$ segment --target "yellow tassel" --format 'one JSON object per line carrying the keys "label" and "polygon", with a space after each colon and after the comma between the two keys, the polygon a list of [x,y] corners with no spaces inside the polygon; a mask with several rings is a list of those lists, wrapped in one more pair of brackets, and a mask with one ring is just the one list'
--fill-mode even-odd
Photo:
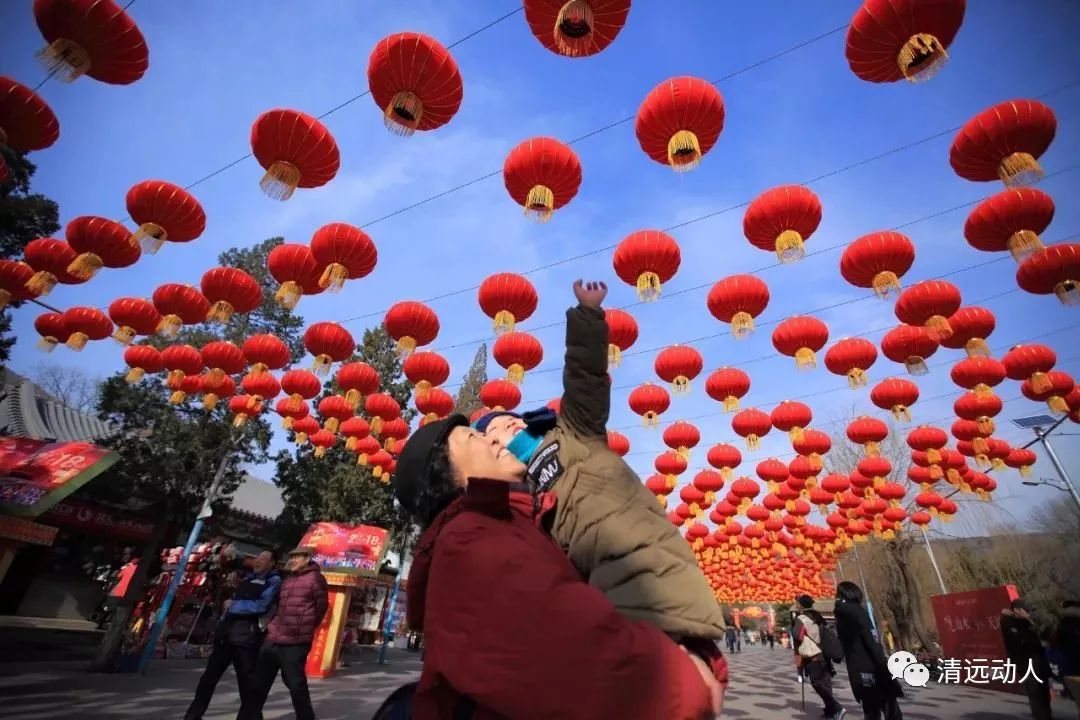
{"label": "yellow tassel", "polygon": [[156,332],[163,337],[168,338],[175,338],[178,334],[183,325],[181,318],[174,314],[170,314],[163,317],[161,321],[157,324]]}
{"label": "yellow tassel", "polygon": [[668,143],[668,165],[677,172],[684,172],[692,170],[699,165],[701,158],[701,148],[696,134],[688,130],[680,130],[673,135]]}
{"label": "yellow tassel", "polygon": [[524,209],[525,215],[541,223],[547,222],[551,217],[553,213],[554,197],[552,190],[543,185],[539,184],[532,187],[529,191],[525,200]]}
{"label": "yellow tassel", "polygon": [[339,293],[348,277],[348,269],[343,265],[335,262],[328,265],[324,270],[319,279],[319,286],[332,293]]}
{"label": "yellow tassel", "polygon": [[298,446],[302,446],[308,443],[308,434],[301,432],[295,434],[295,441]]}
{"label": "yellow tassel", "polygon": [[767,483],[767,488],[769,493],[776,493],[778,489],[778,482],[770,480]]}
{"label": "yellow tassel", "polygon": [[121,326],[113,333],[112,337],[120,344],[124,346],[130,346],[136,334],[135,330],[133,328],[126,326]]}
{"label": "yellow tassel", "polygon": [[941,462],[941,452],[937,449],[931,448],[926,451],[928,462],[936,464]]}
{"label": "yellow tassel", "polygon": [[983,455],[989,452],[989,445],[987,441],[984,437],[975,437],[972,442],[972,448],[977,455]]}
{"label": "yellow tassel", "polygon": [[281,428],[288,430],[292,428],[294,423],[294,418],[290,416],[283,417]]}
{"label": "yellow tassel", "polygon": [[882,299],[888,298],[891,294],[899,294],[901,288],[901,284],[896,274],[891,271],[883,271],[876,274],[872,281],[872,286],[876,296]]}
{"label": "yellow tassel", "polygon": [[946,339],[954,333],[946,317],[939,315],[934,315],[929,318],[925,324],[926,327],[937,334],[940,339]]}
{"label": "yellow tassel", "polygon": [[207,316],[207,320],[211,322],[216,322],[224,324],[230,320],[235,311],[233,306],[228,301],[220,300],[213,304]]}
{"label": "yellow tassel", "polygon": [[387,438],[385,441],[383,446],[386,451],[391,453],[395,452],[396,442],[394,438]]}
{"label": "yellow tassel", "polygon": [[801,234],[794,230],[789,229],[780,233],[775,242],[775,247],[779,262],[787,264],[795,262],[802,259],[805,255],[804,242]]}
{"label": "yellow tassel", "polygon": [[289,310],[294,309],[303,295],[303,291],[300,285],[294,281],[289,280],[281,284],[275,293],[275,301],[282,307]]}
{"label": "yellow tassel", "polygon": [[1052,388],[1052,384],[1045,372],[1036,372],[1031,377],[1032,389],[1036,392],[1041,393],[1049,390]]}
{"label": "yellow tassel", "polygon": [[365,454],[357,455],[357,466],[364,467],[367,465],[367,457]]}
{"label": "yellow tassel", "polygon": [[515,323],[515,317],[509,310],[499,310],[496,314],[493,320],[493,327],[496,336],[500,336],[513,330]]}
{"label": "yellow tassel", "polygon": [[26,288],[39,297],[47,294],[54,288],[58,281],[57,277],[51,273],[46,271],[37,271],[26,284]]}
{"label": "yellow tassel", "polygon": [[358,442],[358,438],[352,437],[347,437],[345,446],[346,450],[351,451],[355,450],[356,446]]}
{"label": "yellow tassel", "polygon": [[865,371],[860,368],[852,368],[847,374],[849,385],[853,390],[867,385],[868,381]]}
{"label": "yellow tassel", "polygon": [[0,309],[6,308],[11,299],[11,292],[5,289],[0,289]]}
{"label": "yellow tassel", "polygon": [[167,232],[160,226],[152,222],[147,222],[142,224],[138,230],[131,236],[130,241],[131,245],[141,247],[142,253],[149,254],[156,254],[164,244],[167,239]]}
{"label": "yellow tassel", "polygon": [[404,90],[397,92],[384,110],[384,124],[388,130],[395,134],[405,137],[411,136],[416,130],[423,117],[424,108],[421,99],[410,91]]}
{"label": "yellow tassel", "polygon": [[891,408],[891,411],[895,419],[899,421],[911,421],[911,417],[909,408],[903,405],[896,405]]}
{"label": "yellow tassel", "polygon": [[754,434],[750,434],[746,436],[746,444],[748,449],[754,451],[758,450],[760,446],[760,439],[758,435]]}
{"label": "yellow tassel", "polygon": [[646,271],[637,278],[636,285],[638,297],[643,302],[649,302],[657,300],[660,296],[661,292],[661,282],[657,274],[650,271]]}
{"label": "yellow tassel", "polygon": [[1057,396],[1052,396],[1046,401],[1051,413],[1058,415],[1069,413],[1069,408],[1064,398]]}
{"label": "yellow tassel", "polygon": [[753,333],[755,326],[753,317],[748,313],[744,311],[740,311],[733,315],[731,322],[732,330],[732,335],[735,340],[741,340],[747,338]]}
{"label": "yellow tassel", "polygon": [[872,441],[864,443],[864,448],[867,456],[876,456],[880,454],[880,448],[878,442],[875,441]]}
{"label": "yellow tassel", "polygon": [[657,414],[651,411],[642,414],[643,426],[647,428],[651,428],[656,427],[659,423],[659,418]]}
{"label": "yellow tassel", "polygon": [[1032,467],[1028,465],[1019,467],[1019,471],[1020,475],[1026,477],[1030,477],[1032,474]]}
{"label": "yellow tassel", "polygon": [[667,497],[664,495],[657,495],[656,497],[661,508],[666,509],[667,505]]}
{"label": "yellow tassel", "polygon": [[949,57],[945,49],[935,36],[925,33],[919,33],[912,36],[902,47],[897,56],[897,63],[901,72],[908,81],[912,83],[925,82],[937,74],[948,61]]}
{"label": "yellow tassel", "polygon": [[340,424],[340,419],[331,417],[327,419],[324,424],[324,429],[332,433],[336,433],[338,429]]}
{"label": "yellow tassel", "polygon": [[396,350],[399,356],[403,358],[409,356],[416,350],[417,342],[412,336],[404,336],[396,342]]}
{"label": "yellow tassel", "polygon": [[329,375],[328,374],[333,361],[328,355],[322,354],[315,357],[312,368],[312,370],[316,375],[323,376]]}
{"label": "yellow tassel", "polygon": [[673,394],[679,395],[684,394],[688,394],[690,391],[690,380],[684,376],[678,376],[672,381]]}
{"label": "yellow tassel", "polygon": [[[415,385],[415,395],[417,399],[422,400],[426,399],[428,397],[433,386],[428,380],[422,380]],[[522,375],[524,375],[524,371],[522,371]]]}
{"label": "yellow tassel", "polygon": [[377,466],[373,466],[372,473],[375,478],[381,478],[383,473],[382,467]]}
{"label": "yellow tassel", "polygon": [[816,367],[816,356],[813,350],[806,347],[798,349],[795,354],[796,365],[799,370],[808,370]]}
{"label": "yellow tassel", "polygon": [[616,344],[608,344],[608,361],[609,367],[619,367],[621,360],[621,350]]}
{"label": "yellow tassel", "polygon": [[723,408],[725,413],[730,413],[740,408],[740,402],[739,398],[733,395],[729,395],[724,398],[723,403]]}
{"label": "yellow tassel", "polygon": [[677,484],[677,476],[672,474],[667,474],[665,478],[668,490],[674,490]]}
{"label": "yellow tassel", "polygon": [[984,339],[980,338],[971,338],[965,345],[965,349],[968,357],[990,357],[990,350]]}
{"label": "yellow tassel", "polygon": [[304,398],[298,394],[292,394],[288,396],[288,401],[285,409],[290,412],[298,412],[304,405]]}
{"label": "yellow tassel", "polygon": [[220,383],[225,376],[225,372],[220,368],[211,368],[207,373],[207,380],[212,383]]}
{"label": "yellow tassel", "polygon": [[66,269],[71,275],[84,280],[92,278],[103,266],[103,262],[100,256],[93,253],[87,252],[79,255],[70,263]]}
{"label": "yellow tassel", "polygon": [[77,352],[82,350],[86,345],[89,339],[89,337],[84,333],[80,332],[76,332],[69,337],[66,344],[69,348]]}
{"label": "yellow tassel", "polygon": [[721,475],[726,482],[730,481],[733,475],[733,469],[729,467],[725,467],[720,470]]}
{"label": "yellow tassel", "polygon": [[219,399],[217,395],[213,393],[208,393],[203,396],[203,407],[207,410],[211,410],[215,409],[218,403]]}
{"label": "yellow tassel", "polygon": [[314,458],[321,458],[325,456],[326,452],[326,447],[322,446],[317,446],[314,451]]}
{"label": "yellow tassel", "polygon": [[71,82],[87,73],[91,67],[91,60],[88,53],[78,44],[68,38],[58,38],[37,53],[36,56],[41,62],[50,76],[55,74],[63,82]]}
{"label": "yellow tassel", "polygon": [[789,437],[793,443],[802,441],[804,437],[804,428],[796,426],[789,430]]}
{"label": "yellow tassel", "polygon": [[561,54],[571,57],[577,57],[588,51],[593,45],[592,35],[593,25],[593,15],[591,5],[587,0],[570,0],[561,7],[557,16],[553,31],[555,42]]}
{"label": "yellow tassel", "polygon": [[524,367],[517,363],[515,363],[510,365],[507,371],[507,380],[516,385],[520,385],[523,381],[525,373]]}
{"label": "yellow tassel", "polygon": [[995,423],[991,418],[984,416],[976,418],[976,426],[978,431],[984,435],[988,436],[994,432],[995,428]]}
{"label": "yellow tassel", "polygon": [[926,375],[929,371],[924,359],[918,356],[910,356],[905,361],[905,366],[909,374],[916,376]]}
{"label": "yellow tassel", "polygon": [[371,432],[375,434],[380,434],[383,428],[384,423],[381,417],[375,417],[371,419],[369,427]]}
{"label": "yellow tassel", "polygon": [[186,392],[180,390],[176,390],[171,393],[169,400],[170,404],[180,404],[185,400],[186,396]]}
{"label": "yellow tassel", "polygon": [[1063,305],[1068,306],[1076,306],[1080,305],[1080,279],[1069,279],[1055,285],[1054,292],[1056,296]]}
{"label": "yellow tassel", "polygon": [[[354,410],[358,408],[362,398],[361,393],[355,389],[350,389],[345,394],[345,399],[348,405]],[[419,392],[419,385],[417,386],[418,392],[418,397],[420,397]]]}
{"label": "yellow tassel", "polygon": [[1007,187],[1027,186],[1036,183],[1044,177],[1044,171],[1032,155],[1025,152],[1015,152],[1003,159],[998,169],[999,177]]}
{"label": "yellow tassel", "polygon": [[132,384],[139,382],[145,375],[145,370],[142,368],[133,368],[126,374],[125,378],[126,382]]}
{"label": "yellow tassel", "polygon": [[1022,229],[1013,234],[1007,241],[1007,246],[1012,255],[1017,262],[1021,262],[1034,252],[1045,248],[1037,233],[1030,230],[1026,230]]}
{"label": "yellow tassel", "polygon": [[266,171],[259,183],[260,187],[267,196],[276,200],[284,201],[290,198],[300,183],[301,175],[299,168],[289,162],[276,159]]}
{"label": "yellow tassel", "polygon": [[996,397],[991,387],[983,383],[978,383],[972,388],[972,392],[979,397]]}
{"label": "yellow tassel", "polygon": [[249,416],[245,413],[238,413],[234,418],[232,423],[234,427],[239,428],[243,426],[246,422]]}

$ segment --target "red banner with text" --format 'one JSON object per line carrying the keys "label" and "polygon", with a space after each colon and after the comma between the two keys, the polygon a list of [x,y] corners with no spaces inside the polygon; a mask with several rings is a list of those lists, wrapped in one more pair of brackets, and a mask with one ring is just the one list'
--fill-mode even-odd
{"label": "red banner with text", "polygon": [[388,546],[388,532],[384,529],[372,526],[360,525],[350,525],[328,522],[321,522],[311,525],[299,545],[313,547],[315,551],[314,559],[320,566],[324,572],[335,572],[345,574],[375,576],[380,568]]}
{"label": "red banner with text", "polygon": [[0,509],[9,514],[27,517],[39,515],[116,462],[118,455],[111,450],[85,442],[59,442],[55,443],[23,438],[0,437]]}
{"label": "red banner with text", "polygon": [[[1013,585],[1005,585],[970,591],[936,595],[931,598],[942,649],[943,660],[955,661],[966,666],[973,664],[987,665],[1006,661],[1007,656],[1000,626],[1001,614],[1019,594]],[[1022,690],[1020,684],[992,681],[976,683],[994,689],[1017,693]]]}

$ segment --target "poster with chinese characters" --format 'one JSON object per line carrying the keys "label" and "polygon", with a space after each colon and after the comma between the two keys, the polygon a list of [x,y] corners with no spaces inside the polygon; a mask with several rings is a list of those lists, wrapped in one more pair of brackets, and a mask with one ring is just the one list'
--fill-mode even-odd
{"label": "poster with chinese characters", "polygon": [[388,547],[388,532],[384,529],[372,526],[360,525],[350,525],[328,522],[321,522],[311,525],[299,544],[315,548],[314,559],[324,572],[333,572],[355,575],[376,576],[381,566]]}
{"label": "poster with chinese characters", "polygon": [[1019,677],[1029,669],[1013,667],[1008,661],[1000,625],[1001,613],[1018,595],[1015,586],[1005,585],[964,592],[935,595],[931,598],[942,649],[942,664],[941,677],[934,679],[945,684],[964,684],[1017,693],[1022,691]]}
{"label": "poster with chinese characters", "polygon": [[85,442],[59,442],[55,443],[23,438],[0,437],[0,510],[8,514],[25,517],[34,517],[47,510],[116,462],[119,457],[114,451]]}

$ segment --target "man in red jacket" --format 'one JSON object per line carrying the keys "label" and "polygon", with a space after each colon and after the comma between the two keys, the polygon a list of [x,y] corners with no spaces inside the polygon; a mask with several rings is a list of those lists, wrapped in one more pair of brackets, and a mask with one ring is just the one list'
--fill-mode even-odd
{"label": "man in red jacket", "polygon": [[306,676],[305,665],[315,632],[328,608],[327,584],[317,564],[311,560],[315,549],[308,547],[298,547],[289,553],[286,569],[288,573],[280,586],[276,613],[268,626],[266,640],[260,652],[255,670],[251,702],[243,702],[236,720],[257,720],[279,670],[291,696],[297,720],[315,720],[315,715],[311,703]]}

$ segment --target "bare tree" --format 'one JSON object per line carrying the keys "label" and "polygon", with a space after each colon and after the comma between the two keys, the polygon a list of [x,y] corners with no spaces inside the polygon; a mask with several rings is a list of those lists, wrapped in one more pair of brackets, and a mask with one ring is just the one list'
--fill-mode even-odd
{"label": "bare tree", "polygon": [[61,366],[50,364],[42,364],[33,378],[34,382],[48,394],[71,408],[87,414],[93,414],[96,410],[100,387],[100,379],[92,377],[79,368]]}

